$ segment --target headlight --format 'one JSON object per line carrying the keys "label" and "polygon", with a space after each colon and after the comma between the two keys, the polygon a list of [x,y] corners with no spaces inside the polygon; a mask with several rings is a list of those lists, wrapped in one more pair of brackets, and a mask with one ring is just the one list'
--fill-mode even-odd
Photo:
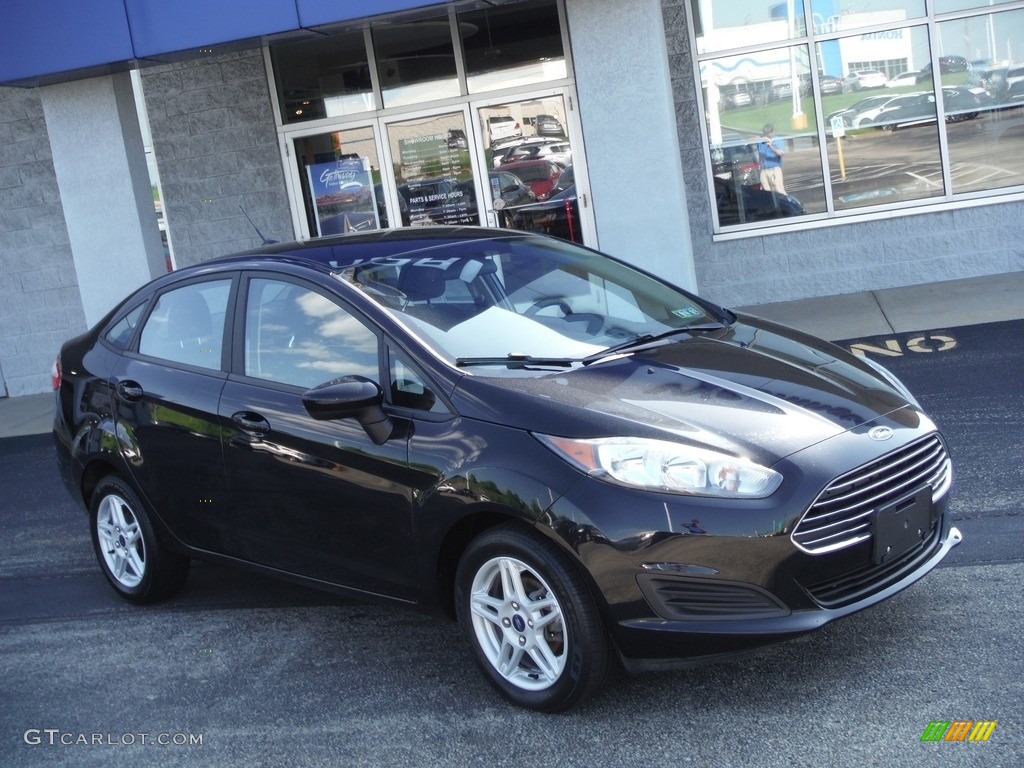
{"label": "headlight", "polygon": [[890,384],[909,402],[917,408],[922,409],[916,398],[902,382],[884,366],[871,358],[865,356],[860,358],[871,367],[886,381]]}
{"label": "headlight", "polygon": [[741,499],[763,498],[772,494],[783,481],[779,473],[745,459],[672,442],[639,438],[617,437],[586,439],[572,439],[537,434],[537,438],[561,457],[589,474],[628,486],[688,495]]}

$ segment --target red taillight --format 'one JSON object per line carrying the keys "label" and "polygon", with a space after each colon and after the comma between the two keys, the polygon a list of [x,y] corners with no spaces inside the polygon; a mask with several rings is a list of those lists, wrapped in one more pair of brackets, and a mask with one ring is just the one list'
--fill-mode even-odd
{"label": "red taillight", "polygon": [[62,380],[62,370],[59,356],[54,362],[51,371],[51,379],[52,389],[55,391],[60,388]]}

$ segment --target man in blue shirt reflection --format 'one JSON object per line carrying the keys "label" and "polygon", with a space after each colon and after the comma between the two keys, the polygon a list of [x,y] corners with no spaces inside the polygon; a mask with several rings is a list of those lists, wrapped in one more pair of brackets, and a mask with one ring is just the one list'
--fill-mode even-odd
{"label": "man in blue shirt reflection", "polygon": [[760,181],[762,189],[785,195],[782,167],[783,152],[780,140],[775,138],[773,123],[766,123],[763,128],[762,135],[758,142],[758,152],[761,166]]}

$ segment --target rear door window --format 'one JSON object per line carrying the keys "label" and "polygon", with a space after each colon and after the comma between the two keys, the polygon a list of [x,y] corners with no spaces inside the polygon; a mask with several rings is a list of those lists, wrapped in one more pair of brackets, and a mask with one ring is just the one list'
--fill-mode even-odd
{"label": "rear door window", "polygon": [[221,369],[225,318],[232,282],[229,278],[189,284],[166,292],[159,296],[141,331],[138,353],[177,363],[210,369]]}

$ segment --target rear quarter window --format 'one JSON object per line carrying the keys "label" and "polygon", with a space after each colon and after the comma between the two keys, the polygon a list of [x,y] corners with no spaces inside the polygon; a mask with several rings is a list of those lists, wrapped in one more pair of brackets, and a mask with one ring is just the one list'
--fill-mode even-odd
{"label": "rear quarter window", "polygon": [[109,328],[103,336],[105,341],[120,349],[125,349],[129,346],[146,304],[143,302],[131,310]]}

